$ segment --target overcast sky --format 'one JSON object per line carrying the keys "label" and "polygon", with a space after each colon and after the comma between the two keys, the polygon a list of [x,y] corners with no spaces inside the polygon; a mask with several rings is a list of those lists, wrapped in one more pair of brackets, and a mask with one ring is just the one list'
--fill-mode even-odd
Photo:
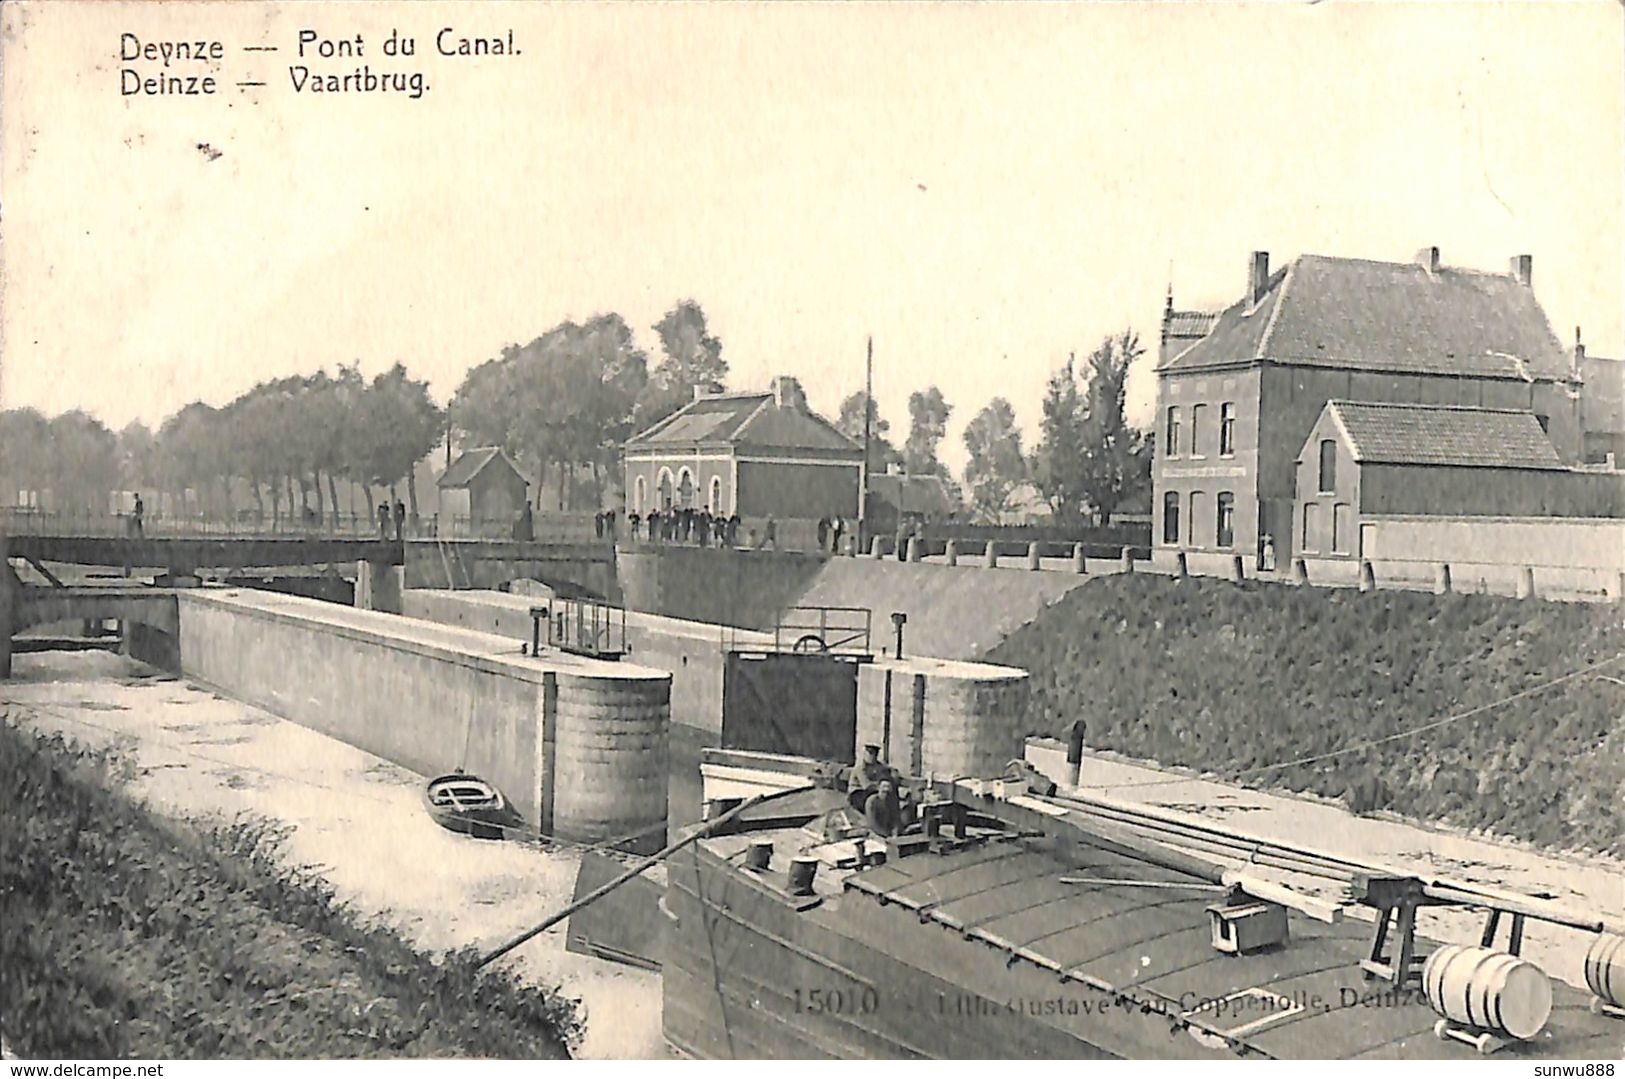
{"label": "overcast sky", "polygon": [[[877,398],[895,430],[905,428],[907,393],[936,382],[955,408],[944,456],[959,466],[963,424],[994,395],[1008,396],[1033,441],[1045,378],[1067,355],[1131,325],[1153,353],[1166,286],[1181,306],[1224,306],[1241,293],[1250,250],[1269,249],[1276,265],[1302,251],[1398,260],[1436,244],[1447,264],[1503,270],[1510,255],[1533,253],[1535,288],[1565,346],[1580,324],[1592,353],[1622,356],[1622,147],[1625,47],[1620,3],[1348,6],[1334,1],[1308,5],[466,6],[7,4],[3,64],[4,331],[0,399],[7,407],[86,408],[116,428],[134,418],[154,424],[192,398],[220,404],[263,378],[359,359],[369,373],[401,358],[447,399],[469,367],[566,319],[620,311],[655,359],[654,321],[679,298],[701,302],[740,388],[794,373],[825,412],[862,384],[865,335],[875,335]],[[120,96],[121,31],[149,39],[222,37],[224,93],[212,98]],[[287,75],[299,29],[367,39],[363,61],[311,61],[315,71],[422,69],[432,85],[424,97],[294,94]],[[454,61],[434,56],[433,36],[444,25],[475,35],[514,32],[521,56]],[[411,62],[379,53],[392,25],[419,41]],[[1152,379],[1133,382],[1134,416],[1148,415]]]}

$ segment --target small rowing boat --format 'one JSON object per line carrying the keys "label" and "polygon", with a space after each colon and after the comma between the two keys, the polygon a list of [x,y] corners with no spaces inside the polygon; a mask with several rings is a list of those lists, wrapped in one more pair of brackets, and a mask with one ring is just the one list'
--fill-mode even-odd
{"label": "small rowing boat", "polygon": [[502,839],[511,833],[525,830],[524,821],[499,790],[479,777],[458,772],[431,779],[425,787],[424,799],[427,810],[436,823],[449,830],[483,839]]}

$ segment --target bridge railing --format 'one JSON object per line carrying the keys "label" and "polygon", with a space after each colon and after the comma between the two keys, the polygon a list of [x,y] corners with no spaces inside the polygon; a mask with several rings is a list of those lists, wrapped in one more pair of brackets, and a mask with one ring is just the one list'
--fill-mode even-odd
{"label": "bridge railing", "polygon": [[[0,511],[0,531],[13,535],[172,538],[208,537],[237,538],[380,538],[382,534],[378,520],[360,515],[328,514],[319,519],[245,516],[232,520],[195,516],[145,516],[138,521],[132,514],[84,514],[36,511],[31,509],[11,507]],[[408,539],[415,533],[410,521],[405,528]],[[388,538],[394,539],[394,525],[391,521]]]}

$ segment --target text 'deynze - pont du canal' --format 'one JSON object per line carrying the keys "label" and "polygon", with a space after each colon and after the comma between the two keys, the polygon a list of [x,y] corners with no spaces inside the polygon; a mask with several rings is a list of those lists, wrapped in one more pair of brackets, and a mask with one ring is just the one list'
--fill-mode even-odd
{"label": "text 'deynze - pont du canal'", "polygon": [[333,34],[301,27],[289,42],[229,42],[215,38],[153,39],[128,30],[119,34],[119,93],[124,97],[213,97],[232,90],[241,93],[286,90],[302,95],[387,95],[418,99],[431,89],[427,67],[435,62],[518,56],[522,53],[511,28],[478,33],[446,25],[422,37],[392,29],[385,35]]}

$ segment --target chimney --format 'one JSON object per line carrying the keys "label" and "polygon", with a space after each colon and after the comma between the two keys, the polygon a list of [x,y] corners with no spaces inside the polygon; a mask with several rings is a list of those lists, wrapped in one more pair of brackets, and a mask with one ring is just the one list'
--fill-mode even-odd
{"label": "chimney", "polygon": [[1524,254],[1515,256],[1510,261],[1511,273],[1523,287],[1531,287],[1532,281],[1532,255]]}
{"label": "chimney", "polygon": [[694,401],[699,401],[708,397],[715,396],[722,392],[722,387],[717,382],[702,382],[694,384],[692,391]]}
{"label": "chimney", "polygon": [[1263,298],[1269,278],[1269,255],[1267,251],[1254,251],[1251,256],[1248,299],[1251,306],[1256,306]]}
{"label": "chimney", "polygon": [[1440,267],[1440,252],[1438,246],[1432,246],[1419,249],[1414,260],[1431,274],[1438,274]]}
{"label": "chimney", "polygon": [[807,408],[804,393],[797,379],[790,376],[779,376],[773,379],[772,387],[776,408],[805,412]]}

